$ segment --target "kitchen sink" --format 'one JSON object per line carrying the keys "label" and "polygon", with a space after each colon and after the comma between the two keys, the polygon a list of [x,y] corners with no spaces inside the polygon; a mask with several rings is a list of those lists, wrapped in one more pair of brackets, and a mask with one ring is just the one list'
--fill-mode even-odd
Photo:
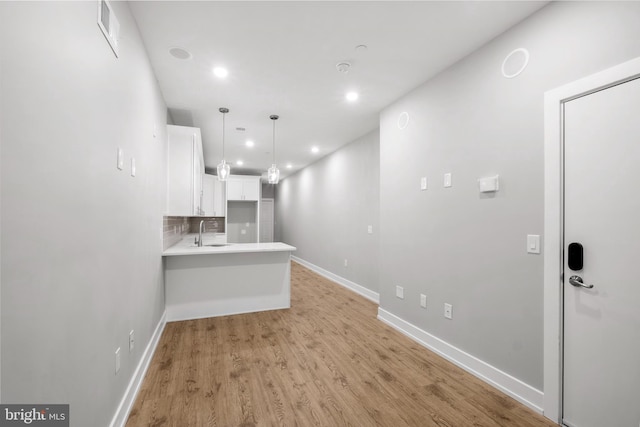
{"label": "kitchen sink", "polygon": [[222,247],[230,245],[229,243],[215,243],[211,244],[206,244],[202,246],[211,247]]}

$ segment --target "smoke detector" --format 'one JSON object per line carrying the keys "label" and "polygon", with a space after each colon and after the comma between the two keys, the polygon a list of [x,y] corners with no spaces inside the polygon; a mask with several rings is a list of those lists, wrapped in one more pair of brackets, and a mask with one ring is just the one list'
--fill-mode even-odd
{"label": "smoke detector", "polygon": [[352,65],[348,62],[341,62],[336,65],[336,69],[340,72],[343,73],[348,73],[349,70],[351,66]]}

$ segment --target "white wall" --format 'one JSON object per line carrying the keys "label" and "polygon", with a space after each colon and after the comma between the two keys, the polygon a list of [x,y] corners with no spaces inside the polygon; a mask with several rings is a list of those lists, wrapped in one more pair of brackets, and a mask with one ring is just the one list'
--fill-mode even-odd
{"label": "white wall", "polygon": [[[380,299],[381,308],[540,390],[543,382],[543,255],[526,254],[526,235],[543,233],[543,95],[545,91],[640,55],[640,2],[564,2],[552,4],[391,105],[382,112],[380,125],[381,239]],[[521,75],[510,80],[501,75],[502,60],[515,48],[527,48],[530,53],[530,63]],[[478,194],[476,178],[500,173],[500,191],[493,197]],[[401,112],[409,112],[410,124],[402,131],[396,124]],[[453,321],[443,318],[444,302],[453,304]],[[443,188],[442,180],[445,172],[453,173],[453,188]],[[428,307],[426,311],[419,306],[419,293],[428,295]],[[428,176],[429,188],[423,192],[419,189],[420,176]],[[404,301],[395,297],[395,285],[404,286]]]}
{"label": "white wall", "polygon": [[[121,23],[121,57],[116,59],[96,23],[98,2],[0,2],[1,76],[1,145],[2,359],[2,396],[4,403],[71,403],[71,426],[108,426],[164,309],[162,265],[162,214],[165,194],[166,108],[127,2],[111,2]],[[125,171],[116,170],[116,150],[119,145],[125,152]],[[120,374],[114,375],[114,352],[119,346],[123,354]],[[128,333],[134,328],[137,342],[132,354],[128,352]],[[137,161],[137,177],[129,176],[131,156]]]}
{"label": "white wall", "polygon": [[[276,218],[276,241],[282,241],[297,247],[295,256],[378,293],[379,211],[379,133],[375,130],[284,180],[277,185],[275,210]],[[374,233],[368,234],[367,225],[372,225]],[[344,267],[344,259],[348,259],[348,267]]]}

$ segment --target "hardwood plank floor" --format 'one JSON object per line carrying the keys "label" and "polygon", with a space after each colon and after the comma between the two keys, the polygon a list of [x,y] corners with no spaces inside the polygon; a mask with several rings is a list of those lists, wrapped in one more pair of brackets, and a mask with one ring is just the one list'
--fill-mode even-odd
{"label": "hardwood plank floor", "polygon": [[450,427],[477,426],[507,426],[528,427],[557,425],[407,338],[376,319],[377,308],[375,304],[292,262],[292,309],[171,323],[167,324],[126,426],[174,426],[178,427],[231,426],[427,426]]}

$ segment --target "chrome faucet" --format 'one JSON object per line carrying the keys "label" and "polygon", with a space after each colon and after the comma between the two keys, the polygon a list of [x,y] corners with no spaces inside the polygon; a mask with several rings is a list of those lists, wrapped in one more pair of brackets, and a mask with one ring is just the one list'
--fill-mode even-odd
{"label": "chrome faucet", "polygon": [[198,247],[202,247],[203,246],[202,239],[203,225],[204,227],[205,220],[201,220],[199,226],[199,234],[198,243]]}

